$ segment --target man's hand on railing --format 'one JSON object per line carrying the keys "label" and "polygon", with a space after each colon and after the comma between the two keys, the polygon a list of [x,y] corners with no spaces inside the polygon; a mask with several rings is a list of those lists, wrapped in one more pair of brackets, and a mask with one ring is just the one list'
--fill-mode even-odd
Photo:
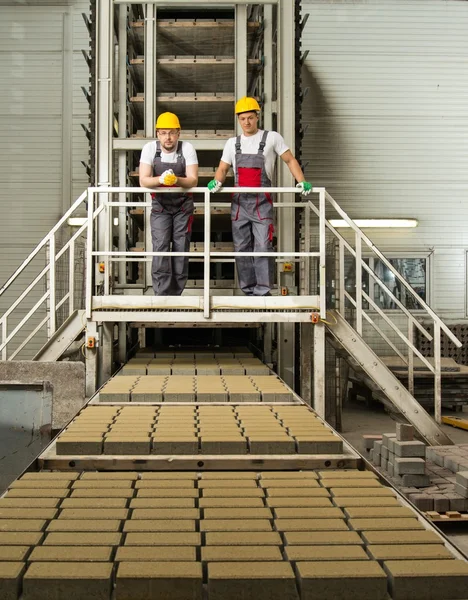
{"label": "man's hand on railing", "polygon": [[215,179],[209,181],[207,185],[208,189],[210,193],[215,193],[219,191],[222,187],[223,184]]}
{"label": "man's hand on railing", "polygon": [[175,184],[177,180],[177,178],[174,174],[172,169],[169,169],[165,171],[160,175],[159,180],[160,185],[169,186],[171,186]]}
{"label": "man's hand on railing", "polygon": [[306,196],[310,194],[312,190],[312,184],[308,182],[304,181],[299,183],[296,186],[296,188],[301,190],[301,195]]}

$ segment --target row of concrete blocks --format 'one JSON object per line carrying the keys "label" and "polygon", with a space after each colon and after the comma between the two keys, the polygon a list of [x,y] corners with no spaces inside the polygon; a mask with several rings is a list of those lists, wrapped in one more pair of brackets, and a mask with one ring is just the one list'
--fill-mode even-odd
{"label": "row of concrete blocks", "polygon": [[149,437],[134,439],[117,439],[107,440],[101,436],[86,436],[69,438],[65,435],[61,435],[56,442],[56,455],[126,455],[198,455],[242,455],[311,454],[342,454],[343,450],[342,440],[336,436],[324,436],[313,439],[312,436],[283,436],[279,439],[271,438],[250,438],[225,439],[221,436],[206,439],[195,437],[189,439],[176,436],[172,439],[166,438],[162,440],[155,437]]}
{"label": "row of concrete blocks", "polygon": [[401,485],[411,487],[423,487],[430,484],[430,478],[425,472],[425,443],[414,440],[398,440],[396,433],[382,434],[382,441],[375,441],[370,452],[370,458],[372,462],[393,477],[399,478]]}
{"label": "row of concrete blocks", "polygon": [[460,444],[458,445],[446,446],[428,447],[426,453],[426,458],[439,466],[450,470],[454,473],[468,470],[468,444]]}
{"label": "row of concrete blocks", "polygon": [[188,376],[203,375],[208,375],[212,376],[221,375],[273,375],[269,368],[261,365],[255,366],[232,366],[208,365],[204,364],[198,365],[168,365],[164,366],[141,366],[126,365],[116,376],[141,375],[184,375]]}
{"label": "row of concrete blocks", "polygon": [[263,402],[267,403],[288,402],[295,402],[292,393],[286,390],[282,392],[253,392],[245,393],[232,391],[208,393],[192,392],[150,392],[136,393],[132,391],[123,392],[107,392],[104,390],[100,391],[98,398],[100,403],[115,402],[142,402],[146,403],[157,402],[206,402],[210,403],[215,402],[244,403]]}

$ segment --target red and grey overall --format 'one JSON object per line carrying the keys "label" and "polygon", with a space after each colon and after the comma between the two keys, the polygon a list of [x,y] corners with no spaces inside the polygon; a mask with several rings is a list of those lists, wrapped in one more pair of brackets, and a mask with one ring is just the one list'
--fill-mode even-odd
{"label": "red and grey overall", "polygon": [[[235,252],[272,252],[272,242],[274,231],[273,203],[271,194],[244,193],[240,192],[233,195],[231,208],[232,228],[234,246]],[[241,152],[241,136],[236,137],[235,152],[235,187],[271,187],[271,182],[265,170],[265,159],[264,152],[268,131],[264,131],[257,154],[247,154]],[[269,293],[272,285],[272,260],[267,257],[238,257],[236,261],[237,271],[240,288],[247,295],[263,296]]]}
{"label": "red and grey overall", "polygon": [[[170,251],[172,242],[172,252],[189,252],[194,207],[192,195],[183,193],[165,194],[152,193],[151,228],[153,251]],[[158,296],[181,295],[187,282],[189,261],[188,257],[166,257],[153,257],[152,266],[152,277],[154,293]],[[162,159],[160,142],[157,141],[156,153],[153,162],[153,176],[158,177],[166,170],[171,169],[177,177],[186,177],[186,162],[182,152],[182,141],[177,142],[176,163],[167,163]]]}

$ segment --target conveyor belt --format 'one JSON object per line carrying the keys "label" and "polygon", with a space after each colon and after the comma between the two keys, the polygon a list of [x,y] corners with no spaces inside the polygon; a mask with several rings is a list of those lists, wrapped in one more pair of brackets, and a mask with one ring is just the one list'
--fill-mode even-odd
{"label": "conveyor belt", "polygon": [[[376,472],[357,470],[365,465],[359,455],[274,374],[230,376],[239,384],[280,384],[291,394],[290,402],[237,402],[221,401],[166,402],[163,394],[170,380],[190,379],[196,394],[229,395],[223,382],[229,375],[147,375],[151,367],[196,368],[201,365],[222,369],[221,364],[235,361],[244,369],[256,362],[241,349],[229,352],[145,352],[128,363],[127,370],[139,369],[138,374],[114,376],[107,388],[133,381],[127,401],[102,402],[106,385],[72,421],[23,476],[12,483],[0,503],[0,574],[3,598],[29,600],[52,598],[139,600],[162,598],[169,600],[316,600],[348,599],[378,600],[467,598],[468,563],[397,491],[380,481]],[[300,445],[313,435],[319,445],[331,439],[337,446],[328,452],[303,454]],[[146,403],[135,401],[139,393],[148,394]],[[75,453],[61,454],[69,443]],[[98,453],[82,454],[96,444]],[[162,394],[164,401],[153,401],[153,394]],[[182,454],[184,442],[192,453]],[[288,444],[295,450],[289,454],[284,451]]]}

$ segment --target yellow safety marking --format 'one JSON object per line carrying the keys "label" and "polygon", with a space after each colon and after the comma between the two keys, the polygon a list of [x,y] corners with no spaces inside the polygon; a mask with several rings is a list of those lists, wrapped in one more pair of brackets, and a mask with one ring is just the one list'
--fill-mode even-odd
{"label": "yellow safety marking", "polygon": [[441,421],[445,424],[458,428],[466,430],[468,430],[468,420],[457,417],[448,417],[444,416]]}

